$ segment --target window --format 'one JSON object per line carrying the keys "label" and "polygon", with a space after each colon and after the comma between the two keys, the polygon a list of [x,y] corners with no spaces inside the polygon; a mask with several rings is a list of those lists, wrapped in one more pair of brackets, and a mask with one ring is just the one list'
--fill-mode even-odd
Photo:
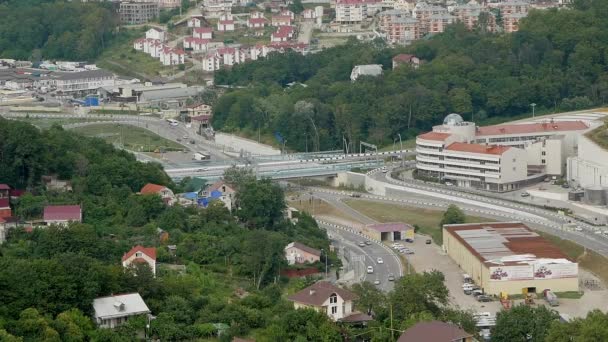
{"label": "window", "polygon": [[513,171],[516,171],[516,167],[513,167]]}
{"label": "window", "polygon": [[543,156],[547,155],[546,154],[545,150],[544,152],[543,150],[541,154],[543,155],[541,156]]}
{"label": "window", "polygon": [[337,296],[335,293],[331,295],[330,298],[330,304],[334,304],[337,303]]}
{"label": "window", "polygon": [[136,257],[140,258],[138,257],[142,257],[142,253],[140,252],[136,252],[135,256],[136,254]]}
{"label": "window", "polygon": [[332,316],[333,314],[337,314],[338,308],[337,306],[332,306],[331,308],[331,312]]}
{"label": "window", "polygon": [[516,162],[516,158],[513,158],[513,162]]}
{"label": "window", "polygon": [[541,161],[542,164],[545,164],[546,162],[545,158],[544,160],[543,158]]}

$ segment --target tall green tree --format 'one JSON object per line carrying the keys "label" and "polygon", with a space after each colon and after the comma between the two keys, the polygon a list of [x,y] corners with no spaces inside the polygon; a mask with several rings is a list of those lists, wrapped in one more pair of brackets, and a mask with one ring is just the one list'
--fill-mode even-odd
{"label": "tall green tree", "polygon": [[496,326],[491,329],[492,341],[503,342],[529,342],[544,342],[551,328],[553,322],[559,319],[559,315],[556,311],[549,309],[544,306],[533,307],[522,304],[511,308],[509,311],[502,311],[497,314],[496,322]]}
{"label": "tall green tree", "polygon": [[449,205],[447,209],[444,213],[440,222],[440,226],[442,227],[443,225],[450,224],[460,224],[465,222],[466,218],[465,214],[462,211],[459,207],[453,204]]}

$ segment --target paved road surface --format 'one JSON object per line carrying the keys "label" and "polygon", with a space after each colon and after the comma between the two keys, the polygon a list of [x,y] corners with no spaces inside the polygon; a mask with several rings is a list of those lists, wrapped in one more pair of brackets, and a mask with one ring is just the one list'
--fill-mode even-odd
{"label": "paved road surface", "polygon": [[306,22],[301,22],[300,27],[300,29],[298,37],[298,42],[301,43],[310,44],[314,24],[313,22],[305,21]]}

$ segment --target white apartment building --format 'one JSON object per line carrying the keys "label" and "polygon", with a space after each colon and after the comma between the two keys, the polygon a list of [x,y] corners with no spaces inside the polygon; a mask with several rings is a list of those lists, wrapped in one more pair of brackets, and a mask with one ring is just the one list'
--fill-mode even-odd
{"label": "white apartment building", "polygon": [[154,39],[163,42],[166,40],[166,32],[162,30],[156,28],[152,28],[147,31],[146,30],[145,37],[147,39]]}
{"label": "white apartment building", "polygon": [[582,121],[541,122],[477,127],[473,122],[466,122],[457,114],[450,114],[445,119],[443,125],[434,126],[432,131],[418,136],[416,140],[417,163],[416,167],[418,176],[429,177],[451,182],[463,187],[471,187],[499,192],[514,190],[537,181],[548,175],[562,175],[566,168],[567,157],[575,154],[579,137],[590,128]]}
{"label": "white apartment building", "polygon": [[378,0],[336,0],[336,15],[335,22],[342,24],[352,24],[359,23],[368,18],[373,16],[382,9],[382,2]]}
{"label": "white apartment building", "polygon": [[431,21],[431,17],[441,15],[441,16],[449,14],[447,8],[441,6],[428,4],[424,2],[417,3],[412,11],[412,16],[418,20],[420,27],[420,31],[423,36],[430,31]]}
{"label": "white apartment building", "polygon": [[115,85],[115,76],[110,72],[103,70],[88,70],[90,71],[74,72],[57,72],[52,74],[48,81],[48,85],[52,86],[57,90],[65,93],[82,92],[89,92],[94,91],[100,87],[111,86]]}

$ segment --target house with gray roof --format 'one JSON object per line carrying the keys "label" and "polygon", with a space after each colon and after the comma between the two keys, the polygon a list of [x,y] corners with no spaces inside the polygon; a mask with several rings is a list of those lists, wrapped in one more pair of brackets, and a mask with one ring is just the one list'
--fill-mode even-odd
{"label": "house with gray roof", "polygon": [[97,298],[93,300],[94,315],[94,319],[97,325],[101,328],[114,328],[126,322],[131,316],[149,315],[150,311],[140,295],[137,293],[125,294]]}

